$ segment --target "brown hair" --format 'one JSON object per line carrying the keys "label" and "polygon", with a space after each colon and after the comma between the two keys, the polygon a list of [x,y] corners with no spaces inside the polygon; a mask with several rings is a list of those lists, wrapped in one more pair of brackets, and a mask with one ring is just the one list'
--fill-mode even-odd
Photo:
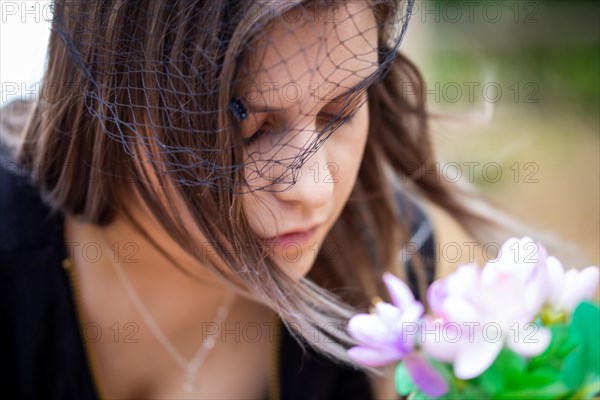
{"label": "brown hair", "polygon": [[[474,227],[484,219],[469,211],[459,200],[457,189],[420,170],[436,167],[429,135],[423,92],[408,97],[402,90],[400,83],[409,81],[422,90],[421,77],[415,67],[400,53],[392,62],[384,78],[369,89],[370,128],[364,155],[355,187],[340,217],[327,237],[308,277],[295,283],[269,259],[249,226],[237,196],[222,188],[241,184],[242,178],[234,172],[231,180],[216,180],[217,188],[181,186],[155,164],[143,163],[147,153],[167,163],[191,164],[184,154],[163,154],[152,140],[139,140],[138,146],[127,148],[105,133],[115,128],[110,120],[94,118],[93,112],[107,115],[107,105],[85,94],[106,91],[101,96],[114,99],[115,104],[127,104],[129,92],[122,91],[114,75],[101,73],[103,68],[128,68],[116,59],[101,59],[106,54],[113,54],[104,45],[120,46],[122,37],[135,37],[144,49],[164,49],[150,55],[166,57],[173,53],[187,51],[191,41],[198,48],[215,50],[193,60],[198,76],[186,81],[160,82],[161,78],[145,79],[144,73],[162,61],[149,56],[141,60],[147,67],[130,77],[129,87],[145,87],[154,97],[146,101],[181,106],[169,115],[157,108],[146,110],[143,115],[125,105],[117,109],[119,119],[135,126],[145,120],[162,121],[162,125],[176,124],[180,132],[192,128],[219,132],[227,125],[225,112],[211,117],[191,113],[184,107],[189,103],[207,110],[226,110],[235,63],[249,37],[274,16],[267,13],[253,21],[231,13],[232,4],[237,3],[239,11],[250,8],[250,2],[193,2],[185,6],[185,2],[151,1],[141,13],[131,2],[107,0],[93,3],[96,9],[80,9],[79,2],[56,1],[55,11],[71,17],[63,22],[73,29],[84,26],[99,37],[111,37],[100,43],[90,40],[77,49],[78,56],[89,62],[96,60],[93,79],[75,63],[58,30],[53,30],[49,43],[48,66],[42,88],[43,98],[34,106],[17,155],[18,162],[35,173],[43,194],[55,208],[100,225],[109,224],[117,213],[128,213],[123,194],[133,185],[162,226],[188,252],[200,260],[202,247],[183,227],[182,216],[187,214],[229,267],[229,271],[216,271],[278,312],[285,322],[296,327],[295,332],[329,356],[348,362],[344,346],[354,342],[341,329],[331,333],[337,341],[316,343],[310,340],[312,327],[323,328],[328,321],[343,324],[359,308],[366,308],[374,295],[386,297],[381,277],[385,270],[405,277],[397,256],[404,243],[410,239],[406,222],[408,215],[399,215],[394,194],[399,181],[403,181],[402,190],[426,197],[449,211],[469,228]],[[200,150],[232,147],[233,135],[179,135],[170,138],[167,131],[148,132],[140,128],[137,135],[159,135],[164,142]],[[203,85],[220,88],[221,94],[192,99],[177,97],[160,90],[168,85],[176,91],[180,85]],[[179,24],[166,16],[182,14],[178,7],[202,7],[193,25]],[[207,162],[223,165],[234,164],[236,153],[208,151],[201,155]],[[218,34],[226,18],[238,20],[226,49],[221,48]],[[377,1],[378,18],[388,18],[398,7],[397,1]],[[363,234],[365,230],[372,232],[377,256],[375,261]],[[415,263],[423,301],[425,280],[419,263]],[[216,35],[199,34],[194,26],[210,27]],[[189,172],[204,177],[210,172],[198,166]],[[186,210],[174,210],[168,206],[177,203],[174,198],[184,203]],[[186,65],[164,65],[165,77],[172,68],[185,69]],[[222,63],[225,67],[216,75],[210,63]],[[380,41],[386,40],[381,30]],[[257,0],[253,5],[265,6]]]}

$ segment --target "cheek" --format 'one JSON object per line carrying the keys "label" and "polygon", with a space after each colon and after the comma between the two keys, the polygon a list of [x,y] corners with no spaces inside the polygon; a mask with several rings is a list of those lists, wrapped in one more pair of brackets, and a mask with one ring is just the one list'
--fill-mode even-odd
{"label": "cheek", "polygon": [[263,237],[266,232],[265,225],[272,225],[274,222],[273,214],[275,214],[275,218],[280,217],[277,209],[273,209],[273,207],[269,207],[269,192],[258,190],[253,192],[244,194],[242,196],[242,205],[244,213],[252,230]]}
{"label": "cheek", "polygon": [[365,102],[355,120],[353,126],[349,126],[350,129],[354,129],[357,136],[357,144],[355,148],[356,152],[361,155],[357,160],[358,165],[362,159],[362,155],[365,147],[368,136],[369,128],[369,112],[368,103]]}
{"label": "cheek", "polygon": [[334,177],[337,182],[339,189],[349,193],[354,185],[362,159],[368,135],[369,123],[369,114],[367,105],[365,104],[360,109],[351,124],[344,125],[334,132],[330,139],[332,139],[330,146],[331,161],[336,169],[338,177]]}

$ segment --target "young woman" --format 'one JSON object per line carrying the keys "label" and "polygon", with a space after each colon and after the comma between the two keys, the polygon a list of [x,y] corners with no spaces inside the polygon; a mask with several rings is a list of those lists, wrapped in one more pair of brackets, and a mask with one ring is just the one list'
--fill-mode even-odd
{"label": "young woman", "polygon": [[435,166],[422,96],[404,96],[403,82],[420,83],[418,71],[397,51],[406,25],[407,5],[395,0],[325,1],[212,1],[56,0],[46,73],[40,98],[29,111],[26,126],[13,138],[17,147],[3,146],[0,248],[2,293],[2,389],[17,398],[366,398],[391,395],[385,379],[356,367],[344,352],[353,342],[343,330],[353,312],[367,309],[373,297],[385,295],[380,276],[387,270],[407,279],[420,299],[428,282],[445,272],[434,265],[432,229],[418,205],[426,200],[453,215],[471,233],[484,220],[465,208],[457,191],[430,173]]}

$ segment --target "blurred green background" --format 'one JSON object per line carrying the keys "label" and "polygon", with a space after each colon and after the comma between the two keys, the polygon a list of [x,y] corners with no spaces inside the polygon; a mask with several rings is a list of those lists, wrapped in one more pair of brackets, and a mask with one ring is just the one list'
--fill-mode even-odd
{"label": "blurred green background", "polygon": [[403,47],[404,51],[419,67],[425,78],[429,108],[435,115],[432,126],[438,157],[455,167],[440,173],[443,179],[453,180],[459,172],[483,191],[487,198],[536,230],[553,234],[578,246],[580,250],[579,257],[564,254],[566,263],[581,267],[600,262],[600,3],[592,1],[491,1],[486,0],[432,1],[417,0]]}

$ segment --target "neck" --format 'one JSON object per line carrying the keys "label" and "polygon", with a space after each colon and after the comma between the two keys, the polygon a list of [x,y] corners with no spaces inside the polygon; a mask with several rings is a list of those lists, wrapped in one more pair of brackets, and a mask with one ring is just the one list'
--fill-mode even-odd
{"label": "neck", "polygon": [[[98,283],[106,288],[114,288],[121,286],[115,271],[115,263],[123,269],[143,300],[159,299],[169,299],[178,304],[188,304],[187,310],[198,316],[202,315],[209,319],[218,305],[225,298],[225,294],[229,289],[228,284],[213,271],[209,265],[201,263],[179,246],[153,216],[151,212],[138,201],[130,201],[128,213],[150,237],[151,241],[135,227],[124,214],[120,214],[107,226],[98,226],[90,223],[79,221],[68,215],[65,221],[65,229],[66,241],[71,243],[73,251],[71,255],[76,265],[88,264],[81,272],[92,274]],[[156,248],[153,242],[161,246],[162,252]],[[101,255],[98,259],[93,258],[96,253]]]}

